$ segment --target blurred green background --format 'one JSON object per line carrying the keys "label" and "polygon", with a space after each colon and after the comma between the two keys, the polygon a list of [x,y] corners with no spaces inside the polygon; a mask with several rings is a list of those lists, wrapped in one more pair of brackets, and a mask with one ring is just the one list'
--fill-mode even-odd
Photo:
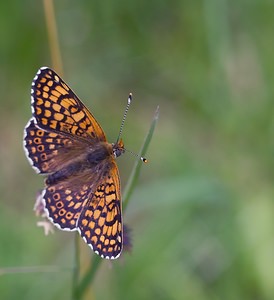
{"label": "blurred green background", "polygon": [[[273,189],[274,165],[274,34],[274,2],[269,0],[234,1],[222,0],[187,1],[181,0],[159,1],[83,1],[61,0],[55,2],[56,18],[64,70],[64,79],[91,110],[103,127],[110,141],[116,140],[128,93],[132,91],[134,98],[123,133],[123,138],[128,149],[138,151],[148,130],[156,107],[160,105],[160,118],[147,155],[150,163],[143,166],[140,179],[124,216],[125,223],[132,229],[133,248],[130,254],[124,253],[118,261],[102,263],[86,299],[274,299],[274,193]],[[0,8],[0,85],[1,89],[0,132],[0,299],[69,299],[71,294],[74,247],[74,234],[58,231],[46,237],[36,224],[38,220],[33,211],[36,192],[43,186],[43,178],[35,174],[25,157],[22,146],[23,129],[31,115],[30,104],[30,92],[31,82],[38,68],[45,65],[52,67],[44,10],[42,1],[15,1],[1,1]],[[127,154],[118,159],[123,187],[126,182],[135,160],[133,156]],[[94,255],[85,244],[81,242],[81,257],[83,271]],[[22,267],[38,267],[39,272],[22,272]],[[58,270],[47,272],[40,266],[56,266]]]}

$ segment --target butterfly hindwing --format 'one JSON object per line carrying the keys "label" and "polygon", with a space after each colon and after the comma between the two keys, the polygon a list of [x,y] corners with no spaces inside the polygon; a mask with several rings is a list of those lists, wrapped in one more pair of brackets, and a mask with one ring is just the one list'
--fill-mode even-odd
{"label": "butterfly hindwing", "polygon": [[87,244],[99,255],[106,258],[117,258],[120,254],[122,250],[123,235],[122,234],[122,221],[121,202],[120,185],[117,164],[114,161],[105,163],[110,165],[106,168],[99,168],[100,176],[93,176],[87,173],[71,178],[67,181],[63,181],[46,187],[43,193],[43,199],[46,213],[49,219],[60,229],[73,231],[77,229]]}
{"label": "butterfly hindwing", "polygon": [[45,209],[49,219],[58,227],[63,230],[76,230],[78,225],[78,220],[85,206],[89,200],[91,193],[90,186],[85,184],[80,187],[69,186],[63,182],[55,185],[49,186],[44,190],[43,194],[43,198]]}
{"label": "butterfly hindwing", "polygon": [[98,255],[108,258],[117,258],[120,254],[122,250],[123,237],[122,232],[122,222],[121,201],[120,186],[118,170],[116,163],[113,161],[111,170],[107,176],[101,181],[93,195],[91,201],[89,201],[80,217],[78,225],[80,233],[84,239]]}

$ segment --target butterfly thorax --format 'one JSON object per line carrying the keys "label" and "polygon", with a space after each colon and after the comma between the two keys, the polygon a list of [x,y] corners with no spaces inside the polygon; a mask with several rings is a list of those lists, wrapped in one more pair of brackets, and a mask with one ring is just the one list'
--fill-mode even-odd
{"label": "butterfly thorax", "polygon": [[121,138],[119,141],[114,144],[114,142],[112,145],[113,153],[116,158],[118,157],[125,152],[124,144]]}
{"label": "butterfly thorax", "polygon": [[95,173],[100,176],[103,172],[105,168],[101,167],[108,164],[103,163],[112,156],[115,155],[114,150],[112,144],[105,142],[101,142],[86,148],[85,153],[82,153],[78,156],[70,158],[70,161],[48,176],[46,180],[46,185],[51,185],[56,184],[69,178],[76,177],[82,174],[88,170],[92,173]]}

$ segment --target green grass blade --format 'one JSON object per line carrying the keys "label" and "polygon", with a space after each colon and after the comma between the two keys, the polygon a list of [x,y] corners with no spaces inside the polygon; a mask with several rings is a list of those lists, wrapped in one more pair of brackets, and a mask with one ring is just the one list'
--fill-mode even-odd
{"label": "green grass blade", "polygon": [[[123,209],[125,212],[126,206],[127,208],[128,203],[136,184],[139,177],[140,172],[142,164],[143,164],[142,160],[138,159],[136,161],[131,173],[123,194]],[[152,138],[159,116],[159,106],[158,106],[155,112],[150,128],[146,137],[139,153],[141,157],[142,156],[146,154],[147,150]]]}

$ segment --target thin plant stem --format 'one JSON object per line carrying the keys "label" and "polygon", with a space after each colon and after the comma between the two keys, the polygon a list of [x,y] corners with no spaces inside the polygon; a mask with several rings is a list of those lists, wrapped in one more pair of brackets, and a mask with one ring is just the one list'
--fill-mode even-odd
{"label": "thin plant stem", "polygon": [[63,67],[61,55],[60,50],[58,34],[56,23],[56,20],[54,10],[53,0],[44,0],[43,2],[47,29],[49,42],[52,64],[53,68],[62,76],[63,76]]}
{"label": "thin plant stem", "polygon": [[102,258],[96,255],[93,255],[90,266],[86,273],[83,277],[81,281],[79,283],[76,290],[77,299],[82,299],[88,288],[91,284],[94,278],[97,271],[103,260]]}

